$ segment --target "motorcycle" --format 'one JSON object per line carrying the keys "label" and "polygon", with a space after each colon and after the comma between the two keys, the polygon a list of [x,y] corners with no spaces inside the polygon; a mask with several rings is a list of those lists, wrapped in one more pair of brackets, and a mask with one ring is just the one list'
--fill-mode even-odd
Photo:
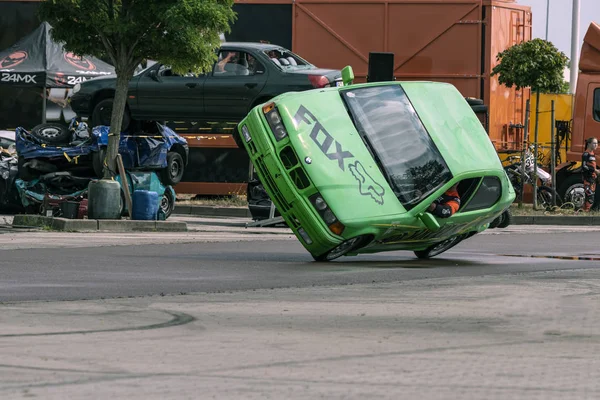
{"label": "motorcycle", "polygon": [[512,156],[508,159],[513,162],[509,165],[505,166],[504,169],[515,191],[517,201],[522,199],[522,188],[524,184],[539,184],[533,181],[534,169],[540,184],[537,188],[537,204],[545,209],[553,206],[553,195],[556,199],[556,205],[562,205],[562,200],[556,191],[552,187],[552,175],[545,170],[535,162],[534,154],[532,150],[532,145],[526,150],[524,170],[523,171],[519,156]]}

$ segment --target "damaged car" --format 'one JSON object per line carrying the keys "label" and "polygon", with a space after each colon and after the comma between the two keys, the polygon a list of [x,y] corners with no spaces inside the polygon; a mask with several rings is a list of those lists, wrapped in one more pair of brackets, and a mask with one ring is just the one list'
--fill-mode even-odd
{"label": "damaged car", "polygon": [[[24,180],[32,180],[44,174],[62,171],[68,171],[77,176],[86,177],[102,177],[108,140],[109,126],[95,126],[90,134],[86,123],[74,118],[68,128],[55,124],[41,124],[28,131],[21,127],[16,129],[16,148],[18,155],[19,177]],[[181,179],[188,161],[189,149],[186,139],[178,135],[172,129],[152,121],[142,126],[143,130],[131,134],[121,133],[119,149],[126,170],[156,170],[165,185],[176,185]]]}

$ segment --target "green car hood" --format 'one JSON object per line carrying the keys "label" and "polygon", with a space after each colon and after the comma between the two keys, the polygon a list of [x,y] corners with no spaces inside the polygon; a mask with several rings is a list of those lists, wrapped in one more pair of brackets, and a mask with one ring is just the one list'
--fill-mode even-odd
{"label": "green car hood", "polygon": [[292,96],[285,96],[284,106],[277,107],[287,127],[292,142],[309,177],[323,197],[325,201],[335,209],[337,218],[343,222],[387,216],[407,212],[392,191],[356,130],[337,89],[331,88],[311,96],[310,92],[296,93]]}

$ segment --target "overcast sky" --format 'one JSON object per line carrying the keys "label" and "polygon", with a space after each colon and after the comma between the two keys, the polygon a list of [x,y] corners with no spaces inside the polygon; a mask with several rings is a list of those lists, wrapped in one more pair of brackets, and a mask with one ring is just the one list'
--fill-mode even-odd
{"label": "overcast sky", "polygon": [[[534,39],[535,37],[546,39],[546,17],[547,5],[549,1],[549,9],[548,40],[554,44],[557,48],[571,59],[571,34],[572,12],[572,0],[517,0],[518,4],[530,6],[532,10],[533,23],[532,32]],[[580,0],[580,22],[579,43],[578,48],[580,49],[584,36],[591,21],[600,24],[600,0]]]}

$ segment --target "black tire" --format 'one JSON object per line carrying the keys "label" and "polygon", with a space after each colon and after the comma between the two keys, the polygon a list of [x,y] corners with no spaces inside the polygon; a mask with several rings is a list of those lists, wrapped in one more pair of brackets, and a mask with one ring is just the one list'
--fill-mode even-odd
{"label": "black tire", "polygon": [[560,186],[558,192],[562,200],[562,204],[565,205],[568,203],[572,203],[575,210],[582,209],[585,199],[585,194],[583,188],[583,183],[581,175],[578,174],[569,176]]}
{"label": "black tire", "polygon": [[414,251],[414,254],[420,259],[427,259],[433,257],[442,253],[457,245],[463,240],[464,236],[462,235],[456,235],[435,244],[423,250]]}
{"label": "black tire", "polygon": [[499,228],[505,228],[512,224],[513,220],[513,217],[511,212],[510,209],[506,209],[501,215],[501,219],[498,225],[496,226]]}
{"label": "black tire", "polygon": [[245,149],[244,145],[242,141],[241,134],[239,131],[239,124],[237,128],[236,128],[232,134],[234,140],[238,148]]}
{"label": "black tire", "polygon": [[40,176],[36,174],[28,167],[22,165],[27,161],[23,156],[19,156],[18,159],[18,177],[21,179],[25,181],[29,181],[34,179]]}
{"label": "black tire", "polygon": [[165,192],[161,198],[160,207],[165,215],[165,219],[167,219],[172,213],[175,207],[175,203],[176,199],[173,196],[171,191],[167,189],[166,188]]}
{"label": "black tire", "polygon": [[106,156],[106,147],[102,146],[101,148],[100,146],[98,151],[93,153],[92,158],[92,166],[95,174],[98,178],[102,178],[103,176],[104,164],[104,160]]}
{"label": "black tire", "polygon": [[371,240],[371,236],[364,235],[362,236],[358,236],[347,240],[330,250],[325,253],[318,256],[313,255],[314,261],[324,262],[331,261],[361,247],[363,247]]}
{"label": "black tire", "polygon": [[[99,101],[96,105],[93,110],[92,115],[92,127],[102,125],[106,126],[110,126],[111,122],[112,113],[113,105],[113,99],[110,98]],[[122,121],[121,131],[126,131],[129,127],[131,123],[131,119],[129,111],[126,105]]]}
{"label": "black tire", "polygon": [[489,224],[488,229],[492,229],[497,228],[499,224],[503,221],[504,215],[505,214],[502,214],[497,217]]}
{"label": "black tire", "polygon": [[161,176],[163,184],[173,186],[180,182],[183,176],[184,172],[184,161],[182,156],[177,152],[172,151],[167,153],[167,165],[161,172]]}
{"label": "black tire", "polygon": [[551,188],[546,186],[541,186],[537,188],[537,205],[545,209],[552,208],[552,202],[553,194],[556,194],[556,203],[559,207],[562,203],[560,196]]}
{"label": "black tire", "polygon": [[63,125],[58,124],[54,123],[46,123],[37,125],[31,129],[31,134],[42,142],[48,144],[65,144],[70,142],[72,137],[72,133]]}

